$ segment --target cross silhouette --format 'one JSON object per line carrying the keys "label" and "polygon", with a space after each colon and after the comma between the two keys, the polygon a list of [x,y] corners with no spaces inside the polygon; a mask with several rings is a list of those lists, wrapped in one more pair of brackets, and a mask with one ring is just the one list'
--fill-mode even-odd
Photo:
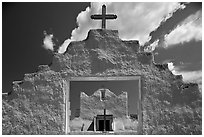
{"label": "cross silhouette", "polygon": [[105,94],[106,90],[105,89],[101,89],[101,100],[104,101],[105,99]]}
{"label": "cross silhouette", "polygon": [[97,14],[91,15],[91,19],[99,20],[100,18],[102,21],[102,29],[106,29],[106,19],[116,19],[117,17],[117,15],[111,14],[106,14],[106,7],[104,4],[102,7],[102,14]]}

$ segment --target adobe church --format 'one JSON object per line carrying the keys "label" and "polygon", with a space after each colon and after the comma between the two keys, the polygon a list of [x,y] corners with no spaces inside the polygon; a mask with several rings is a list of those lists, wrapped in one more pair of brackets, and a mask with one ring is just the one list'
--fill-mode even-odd
{"label": "adobe church", "polygon": [[[23,80],[13,82],[13,92],[9,95],[3,95],[2,106],[2,134],[11,134],[16,135],[21,134],[28,135],[32,134],[39,135],[47,134],[52,135],[79,134],[159,134],[201,134],[202,124],[202,98],[198,88],[198,84],[194,83],[184,83],[181,75],[174,75],[168,68],[168,64],[159,64],[154,61],[153,53],[143,51],[137,40],[125,41],[120,39],[117,30],[106,30],[106,19],[116,19],[117,15],[107,14],[105,4],[102,8],[102,15],[99,14],[91,16],[92,19],[102,19],[102,29],[90,30],[86,39],[81,41],[72,41],[67,48],[65,54],[53,53],[53,60],[51,65],[40,65],[36,72],[25,74]],[[72,103],[70,94],[74,92],[72,88],[72,82],[82,82],[85,81],[91,81],[95,82],[106,81],[110,82],[119,81],[122,83],[133,81],[133,89],[137,94],[134,99],[139,102],[135,106],[138,111],[138,120],[131,120],[128,115],[128,95],[130,95],[128,91],[123,92],[119,95],[115,95],[113,90],[106,88],[98,88],[92,95],[88,95],[81,90],[80,96],[80,117],[73,120],[70,119]]]}
{"label": "adobe church", "polygon": [[88,130],[99,131],[113,131],[114,129],[114,119],[119,118],[127,118],[128,114],[128,104],[127,100],[128,100],[127,92],[124,92],[118,96],[117,96],[112,92],[108,89],[98,89],[93,95],[89,96],[87,95],[83,92],[81,92],[80,101],[80,118],[90,120],[94,121],[93,122],[93,126],[91,130],[91,126]]}

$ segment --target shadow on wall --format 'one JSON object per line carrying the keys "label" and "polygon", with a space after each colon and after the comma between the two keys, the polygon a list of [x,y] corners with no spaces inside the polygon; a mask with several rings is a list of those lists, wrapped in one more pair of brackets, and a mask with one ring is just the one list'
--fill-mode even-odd
{"label": "shadow on wall", "polygon": [[[86,130],[89,131],[94,131],[94,121],[92,121],[92,122],[88,129]],[[82,129],[82,131],[83,131],[83,130]]]}

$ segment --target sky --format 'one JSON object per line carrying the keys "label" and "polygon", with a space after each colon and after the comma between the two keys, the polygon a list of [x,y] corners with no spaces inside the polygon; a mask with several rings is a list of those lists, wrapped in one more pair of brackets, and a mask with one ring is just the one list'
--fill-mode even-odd
{"label": "sky", "polygon": [[[64,53],[70,41],[76,41],[85,39],[89,30],[94,29],[101,28],[101,21],[90,20],[90,15],[97,13],[101,13],[101,5],[105,3],[70,3],[71,2],[63,3],[4,3],[2,5],[2,92],[10,92],[12,89],[12,81],[22,80],[25,74],[35,72],[39,64],[50,64],[52,61],[53,52]],[[141,46],[144,46],[147,51],[151,51],[155,54],[155,63],[168,63],[170,70],[175,74],[182,74],[185,81],[198,82],[201,88],[202,80],[202,3],[179,3],[175,2],[171,3],[136,3],[106,3],[108,13],[112,13],[116,14],[118,18],[112,21],[107,21],[107,29],[118,29],[120,38],[124,40],[139,40]]]}

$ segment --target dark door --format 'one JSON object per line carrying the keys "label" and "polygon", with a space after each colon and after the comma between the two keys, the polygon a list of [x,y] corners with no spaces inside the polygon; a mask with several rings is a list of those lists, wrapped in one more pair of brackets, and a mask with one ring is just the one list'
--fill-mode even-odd
{"label": "dark door", "polygon": [[[99,131],[104,131],[104,120],[99,120]],[[106,131],[111,131],[110,120],[106,120]]]}
{"label": "dark door", "polygon": [[106,120],[106,131],[110,131],[110,120]]}
{"label": "dark door", "polygon": [[99,120],[99,131],[104,131],[104,120]]}

